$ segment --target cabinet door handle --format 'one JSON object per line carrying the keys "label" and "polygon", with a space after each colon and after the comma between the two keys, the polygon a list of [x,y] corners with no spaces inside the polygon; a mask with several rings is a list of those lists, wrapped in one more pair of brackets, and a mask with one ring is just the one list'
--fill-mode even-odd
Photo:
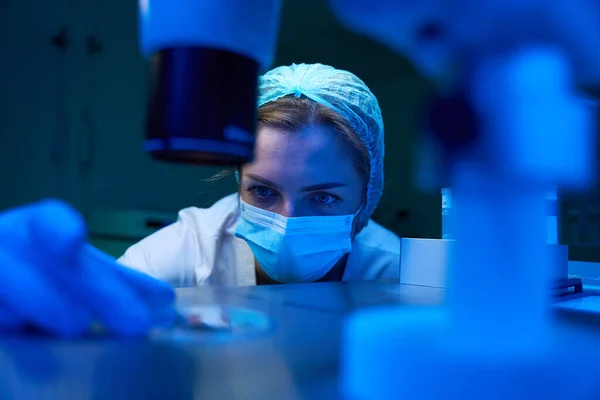
{"label": "cabinet door handle", "polygon": [[68,29],[65,25],[59,29],[56,35],[52,36],[50,40],[50,44],[55,47],[60,51],[64,53],[67,49],[69,45]]}
{"label": "cabinet door handle", "polygon": [[88,55],[88,56],[92,56],[102,52],[103,50],[103,46],[100,42],[95,36],[91,35],[87,35],[85,43],[86,43],[86,51]]}

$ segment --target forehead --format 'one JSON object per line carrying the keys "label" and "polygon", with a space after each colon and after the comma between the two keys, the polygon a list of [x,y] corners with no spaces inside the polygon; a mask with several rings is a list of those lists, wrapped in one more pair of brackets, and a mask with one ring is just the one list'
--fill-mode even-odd
{"label": "forehead", "polygon": [[330,128],[320,125],[304,127],[298,131],[290,132],[272,127],[264,127],[259,130],[255,150],[255,161],[244,167],[245,172],[258,174],[270,180],[294,179],[301,180],[336,181],[352,179],[357,177],[354,153],[350,145],[339,138]]}

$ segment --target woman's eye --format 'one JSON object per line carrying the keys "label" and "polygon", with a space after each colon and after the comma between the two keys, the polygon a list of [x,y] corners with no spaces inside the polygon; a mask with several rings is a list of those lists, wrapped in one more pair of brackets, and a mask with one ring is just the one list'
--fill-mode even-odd
{"label": "woman's eye", "polygon": [[320,205],[329,205],[333,203],[338,200],[333,196],[325,193],[319,193],[313,197],[313,200],[319,204]]}
{"label": "woman's eye", "polygon": [[263,186],[259,186],[251,188],[251,191],[255,196],[260,197],[267,197],[274,196],[275,192],[271,189],[267,187]]}

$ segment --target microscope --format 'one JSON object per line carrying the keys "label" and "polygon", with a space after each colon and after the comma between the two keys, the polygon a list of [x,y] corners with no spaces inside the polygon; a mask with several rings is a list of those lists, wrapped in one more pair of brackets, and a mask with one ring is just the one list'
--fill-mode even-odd
{"label": "microscope", "polygon": [[[429,144],[427,156],[436,166],[437,181],[428,182],[430,188],[452,187],[458,207],[456,211],[456,244],[452,249],[444,308],[372,309],[349,316],[345,329],[342,386],[351,398],[402,398],[447,399],[466,398],[509,399],[569,397],[575,369],[579,380],[597,381],[598,373],[584,367],[586,355],[570,353],[565,346],[576,339],[555,326],[550,301],[551,255],[545,241],[546,195],[549,187],[584,189],[593,181],[595,138],[593,110],[586,99],[600,95],[600,3],[594,0],[550,1],[533,0],[481,1],[470,0],[442,1],[328,0],[333,11],[348,28],[378,40],[413,61],[416,67],[433,81],[438,89],[429,109],[427,131],[422,133],[423,143]],[[278,0],[224,0],[218,1],[140,0],[142,52],[152,61],[152,78],[145,147],[154,158],[211,165],[239,165],[251,161],[254,141],[257,76],[269,67],[275,48],[280,7]],[[591,386],[580,386],[584,399],[593,396]]]}

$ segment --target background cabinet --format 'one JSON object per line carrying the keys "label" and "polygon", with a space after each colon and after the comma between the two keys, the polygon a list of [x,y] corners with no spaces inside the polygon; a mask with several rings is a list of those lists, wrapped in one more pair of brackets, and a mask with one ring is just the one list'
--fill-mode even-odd
{"label": "background cabinet", "polygon": [[[69,162],[71,118],[71,95],[73,80],[67,76],[74,73],[73,53],[60,50],[50,42],[69,23],[71,8],[68,0],[46,1],[40,0],[2,1],[0,8],[0,23],[3,33],[0,37],[0,46],[3,56],[0,69],[0,178],[3,187],[0,196],[0,207],[5,208],[47,196],[72,198],[74,189],[71,184],[73,171]],[[56,43],[60,45],[60,37],[56,37]]]}

